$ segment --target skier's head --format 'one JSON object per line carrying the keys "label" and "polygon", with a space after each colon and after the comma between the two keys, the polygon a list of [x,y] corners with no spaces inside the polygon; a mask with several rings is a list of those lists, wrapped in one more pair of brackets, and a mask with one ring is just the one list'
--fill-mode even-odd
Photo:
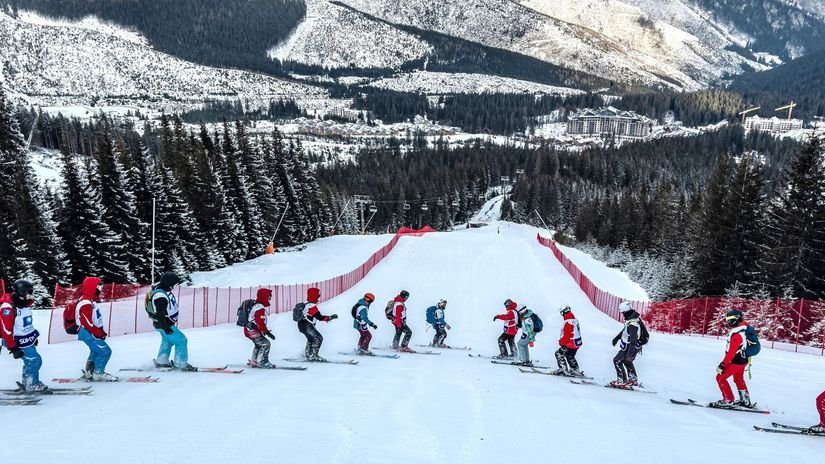
{"label": "skier's head", "polygon": [[564,306],[559,309],[560,315],[564,316],[566,314],[571,312],[572,310],[570,306]]}
{"label": "skier's head", "polygon": [[318,302],[320,298],[320,289],[313,287],[312,287],[307,290],[307,298],[308,302],[314,303],[318,303]]}
{"label": "skier's head", "polygon": [[743,312],[738,309],[731,309],[726,312],[724,319],[730,327],[734,327],[740,324],[743,320]]}
{"label": "skier's head", "polygon": [[364,295],[364,302],[369,305],[370,304],[375,301],[375,297],[371,292],[370,294],[369,292]]}
{"label": "skier's head", "polygon": [[507,310],[514,310],[518,307],[517,306],[516,302],[515,302],[508,298],[508,299],[504,301],[504,305]]}
{"label": "skier's head", "polygon": [[29,304],[33,301],[32,296],[34,289],[33,284],[27,280],[21,279],[14,282],[12,286],[13,293],[12,294],[12,299],[16,306],[24,306]]}
{"label": "skier's head", "polygon": [[633,311],[633,308],[630,303],[625,301],[626,302],[622,302],[619,306],[619,310],[623,315],[632,311]]}
{"label": "skier's head", "polygon": [[405,290],[402,290],[399,294],[402,300],[406,301],[409,297],[409,292]]}
{"label": "skier's head", "polygon": [[178,285],[181,281],[179,277],[175,272],[167,271],[162,274],[156,288],[170,292],[174,286]]}
{"label": "skier's head", "polygon": [[518,311],[521,316],[523,317],[527,315],[529,311],[528,307],[526,306],[522,306]]}
{"label": "skier's head", "polygon": [[86,277],[82,284],[82,294],[83,298],[91,300],[95,300],[99,297],[102,292],[102,283],[100,278],[94,277]]}
{"label": "skier's head", "polygon": [[256,301],[261,304],[265,306],[269,306],[272,294],[271,290],[267,288],[258,288],[256,295]]}
{"label": "skier's head", "polygon": [[445,309],[447,304],[447,300],[443,299],[440,299],[437,304],[438,307],[442,309]]}

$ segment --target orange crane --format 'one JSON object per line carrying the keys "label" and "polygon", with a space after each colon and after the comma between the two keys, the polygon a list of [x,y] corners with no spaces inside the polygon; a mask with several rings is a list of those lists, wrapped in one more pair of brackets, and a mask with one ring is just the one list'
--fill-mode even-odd
{"label": "orange crane", "polygon": [[792,116],[792,112],[795,107],[797,105],[795,102],[791,101],[791,103],[785,106],[776,109],[775,111],[779,111],[788,110],[788,115],[787,119],[790,120]]}
{"label": "orange crane", "polygon": [[742,116],[742,123],[744,126],[746,116],[750,113],[758,110],[762,108],[760,107],[754,107],[747,109],[737,114]]}

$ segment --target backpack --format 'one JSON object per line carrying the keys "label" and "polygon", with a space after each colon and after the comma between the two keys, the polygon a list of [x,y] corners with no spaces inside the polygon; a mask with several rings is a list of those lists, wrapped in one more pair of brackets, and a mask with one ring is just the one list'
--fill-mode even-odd
{"label": "backpack", "polygon": [[640,332],[638,342],[641,346],[643,346],[647,344],[649,340],[649,333],[645,325],[641,319],[639,320]]}
{"label": "backpack", "polygon": [[152,321],[157,321],[157,315],[154,308],[153,303],[153,295],[157,293],[163,291],[158,289],[153,289],[146,293],[145,297],[144,308],[147,313],[149,317]]}
{"label": "backpack", "polygon": [[293,309],[293,321],[298,322],[304,319],[304,311],[306,304],[305,302],[301,302],[297,304],[296,304],[294,308]]}
{"label": "backpack", "polygon": [[354,320],[360,320],[359,316],[358,315],[358,308],[360,307],[360,303],[356,303],[352,308],[351,310],[351,314]]}
{"label": "backpack", "polygon": [[80,327],[76,318],[76,303],[71,303],[66,306],[63,312],[63,321],[64,329],[67,334],[74,335],[78,335]]}
{"label": "backpack", "polygon": [[256,300],[252,299],[247,300],[243,301],[237,310],[237,320],[236,324],[239,326],[245,327],[249,325],[251,321],[249,319],[251,309],[255,306]]}
{"label": "backpack", "polygon": [[533,322],[533,327],[534,333],[538,333],[542,331],[543,327],[543,323],[539,317],[536,313],[532,313],[531,318]]}
{"label": "backpack", "polygon": [[385,315],[388,320],[393,321],[394,321],[395,317],[394,310],[395,302],[394,298],[387,303],[387,304],[385,308]]}
{"label": "backpack", "polygon": [[426,309],[426,322],[429,324],[435,324],[436,322],[435,314],[437,309],[436,306],[432,306]]}
{"label": "backpack", "polygon": [[745,332],[745,339],[747,343],[744,353],[747,358],[753,357],[759,353],[761,349],[761,344],[758,338],[757,334],[755,330],[752,326],[748,326]]}

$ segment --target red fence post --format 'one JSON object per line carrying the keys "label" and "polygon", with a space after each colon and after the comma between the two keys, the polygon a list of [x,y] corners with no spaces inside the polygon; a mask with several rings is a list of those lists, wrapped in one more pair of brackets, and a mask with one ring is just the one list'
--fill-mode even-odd
{"label": "red fence post", "polygon": [[800,300],[799,311],[799,315],[797,324],[796,343],[795,348],[795,352],[798,352],[799,342],[800,333],[801,325],[802,313],[804,302],[804,298],[803,298],[801,299]]}
{"label": "red fence post", "polygon": [[774,331],[779,320],[780,308],[780,300],[777,296],[776,305],[776,314],[771,326],[771,338],[772,336],[771,345],[772,350],[775,346],[775,343],[778,337],[778,332]]}

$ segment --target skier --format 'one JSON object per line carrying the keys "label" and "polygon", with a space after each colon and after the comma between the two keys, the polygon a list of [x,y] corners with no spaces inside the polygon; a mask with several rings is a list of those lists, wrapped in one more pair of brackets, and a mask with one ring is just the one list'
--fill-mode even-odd
{"label": "skier", "polygon": [[582,376],[582,373],[575,358],[578,350],[582,345],[582,341],[578,322],[569,306],[565,306],[560,309],[560,313],[564,319],[564,323],[562,327],[559,342],[560,348],[555,352],[555,356],[560,369],[554,373],[570,376]]}
{"label": "skier", "polygon": [[38,343],[39,332],[33,327],[33,317],[31,307],[34,303],[32,296],[34,288],[31,282],[22,279],[14,282],[12,293],[3,295],[0,299],[0,338],[15,359],[23,359],[22,381],[21,388],[28,392],[39,393],[48,392],[48,387],[39,380],[39,372],[42,365],[42,358],[38,353],[36,347]]}
{"label": "skier", "polygon": [[80,327],[78,333],[78,339],[84,342],[91,349],[83,371],[85,380],[94,381],[118,381],[117,377],[105,372],[106,366],[113,352],[105,340],[107,335],[103,328],[103,317],[97,302],[102,291],[102,284],[100,279],[95,277],[86,277],[82,284],[82,296],[75,309],[75,320],[80,322]]}
{"label": "skier", "polygon": [[518,342],[518,356],[519,360],[518,364],[530,367],[532,366],[529,355],[529,347],[533,346],[535,339],[534,324],[532,316],[533,312],[524,305],[519,311],[519,314],[521,322],[521,330],[522,334]]}
{"label": "skier", "polygon": [[324,358],[320,357],[318,353],[323,342],[323,337],[314,326],[318,320],[328,322],[338,318],[337,314],[326,316],[320,313],[317,304],[320,298],[320,289],[313,287],[307,290],[307,302],[305,302],[303,310],[303,317],[298,323],[299,331],[307,338],[307,342],[305,350],[305,356],[307,360],[325,362]]}
{"label": "skier", "polygon": [[817,398],[816,403],[817,407],[820,417],[820,423],[809,428],[807,430],[808,433],[821,434],[825,434],[825,392],[822,392]]}
{"label": "skier", "polygon": [[427,314],[432,316],[432,327],[436,330],[431,346],[442,348],[449,348],[444,342],[447,336],[447,330],[451,330],[451,326],[445,321],[445,311],[447,303],[446,299],[440,299],[436,305],[427,309]]}
{"label": "skier", "polygon": [[[500,320],[505,321],[503,332],[498,339],[498,343],[500,351],[500,355],[493,358],[498,359],[513,359],[516,355],[517,351],[514,339],[518,329],[518,315],[516,310],[517,304],[510,299],[506,299],[504,303],[506,313],[494,316],[493,321]],[[509,345],[510,350],[510,354],[508,354],[506,345]]]}
{"label": "skier", "polygon": [[[174,287],[180,283],[180,278],[173,272],[166,271],[162,274],[159,281],[150,292],[147,311],[150,315],[154,327],[161,337],[161,343],[155,363],[157,367],[176,367],[183,371],[192,372],[198,369],[188,363],[188,341],[184,334],[176,327],[178,316],[178,308],[176,298],[172,291]],[[173,346],[175,350],[174,362],[169,361]]]}
{"label": "skier", "polygon": [[640,316],[632,307],[628,302],[623,302],[619,305],[619,309],[625,321],[623,330],[612,340],[613,347],[620,341],[620,349],[613,361],[617,375],[617,380],[610,382],[609,387],[627,388],[639,385],[634,363],[635,358],[642,346],[641,339],[643,331]]}
{"label": "skier", "polygon": [[[746,331],[749,325],[744,321],[742,311],[735,309],[727,311],[724,319],[731,329],[728,336],[725,356],[716,369],[717,373],[716,380],[723,395],[722,399],[711,404],[715,407],[727,407],[740,406],[749,408],[753,406],[751,402],[744,376],[745,370],[749,363],[748,358],[745,353],[747,345]],[[734,396],[727,379],[732,376],[739,395],[739,401],[734,402]]]}
{"label": "skier", "polygon": [[352,307],[352,313],[354,321],[352,326],[358,331],[360,336],[358,343],[357,354],[371,356],[375,355],[369,349],[369,345],[372,338],[369,328],[377,329],[378,326],[369,319],[368,315],[369,307],[375,301],[375,296],[371,293],[367,293]]}
{"label": "skier", "polygon": [[271,344],[267,337],[275,341],[275,337],[267,326],[267,317],[269,313],[270,302],[272,294],[271,290],[267,288],[259,288],[256,294],[256,298],[249,312],[248,318],[249,322],[244,328],[244,335],[253,342],[254,346],[251,358],[248,363],[249,366],[255,368],[271,368],[275,367],[269,362],[269,356]]}
{"label": "skier", "polygon": [[[402,352],[414,352],[408,346],[410,340],[412,335],[412,331],[406,323],[406,315],[407,309],[405,303],[409,297],[409,291],[403,290],[394,298],[393,313],[394,317],[393,324],[395,327],[395,334],[392,345],[392,349],[397,349]],[[404,334],[403,340],[400,339],[402,334]],[[399,348],[399,340],[401,344]]]}

